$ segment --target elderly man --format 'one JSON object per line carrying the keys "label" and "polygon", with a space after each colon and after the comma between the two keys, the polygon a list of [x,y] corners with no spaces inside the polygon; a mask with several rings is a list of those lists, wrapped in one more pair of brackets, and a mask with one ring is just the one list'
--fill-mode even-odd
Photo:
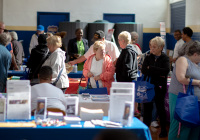
{"label": "elderly man", "polygon": [[41,83],[33,86],[32,85],[31,92],[31,110],[34,111],[37,107],[37,98],[40,97],[47,97],[47,108],[53,108],[63,110],[61,111],[66,112],[66,102],[65,97],[62,91],[58,88],[52,85],[51,82],[53,71],[51,67],[47,66],[43,66],[40,70],[38,77],[39,77],[40,82]]}
{"label": "elderly man", "polygon": [[5,28],[5,24],[4,23],[0,21],[0,34],[2,34],[4,32]]}
{"label": "elderly man", "polygon": [[[11,41],[11,38],[9,34],[7,33],[1,33],[0,36],[0,92],[5,92],[6,83],[7,79],[8,71],[10,67],[11,61],[11,55],[8,50],[7,50],[5,46]],[[2,27],[0,26],[1,29],[0,30],[5,30],[1,28]]]}
{"label": "elderly man", "polygon": [[44,33],[44,26],[42,25],[38,25],[37,28],[37,30],[35,34],[33,34],[30,42],[29,52],[31,55],[31,50],[37,46],[38,44],[38,37],[39,35]]}
{"label": "elderly man", "polygon": [[18,41],[18,36],[16,32],[15,31],[11,31],[13,32],[10,32],[11,38],[12,36],[12,41],[11,42],[13,46],[13,53],[15,57],[16,63],[18,67],[19,69],[22,64],[23,64],[24,50],[22,45],[23,44]]}
{"label": "elderly man", "polygon": [[[114,43],[107,40],[105,40],[105,35],[103,31],[99,30],[95,32],[94,35],[93,39],[94,43],[96,41],[102,41],[104,42],[106,46],[105,50],[106,54],[110,55],[112,60],[114,63],[115,65],[117,58],[118,58],[120,53],[119,52],[118,48],[117,47]],[[68,63],[72,65],[83,62],[84,61],[90,56],[93,54],[94,54],[93,49],[93,45],[91,45],[87,52],[82,56],[77,59],[74,60],[69,62]]]}
{"label": "elderly man", "polygon": [[[10,53],[12,57],[11,65],[10,69],[19,70],[19,69],[16,63],[14,54],[13,53],[12,43],[10,41],[6,46],[7,49]],[[2,23],[0,20],[0,34],[4,33],[4,32],[8,33],[8,30],[5,29],[5,25],[3,21]]]}

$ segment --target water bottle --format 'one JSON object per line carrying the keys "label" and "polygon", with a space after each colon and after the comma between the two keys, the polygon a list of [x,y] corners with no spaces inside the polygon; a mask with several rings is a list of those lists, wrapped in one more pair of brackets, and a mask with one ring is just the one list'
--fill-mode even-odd
{"label": "water bottle", "polygon": [[77,64],[75,64],[74,67],[73,72],[76,73],[77,73]]}

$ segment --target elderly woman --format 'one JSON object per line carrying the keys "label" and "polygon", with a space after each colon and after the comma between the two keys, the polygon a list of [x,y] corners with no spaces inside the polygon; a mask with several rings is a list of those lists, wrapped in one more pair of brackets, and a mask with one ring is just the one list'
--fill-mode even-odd
{"label": "elderly woman", "polygon": [[96,88],[96,82],[94,81],[98,80],[99,86],[100,87],[106,87],[109,95],[110,91],[111,84],[114,80],[114,75],[115,69],[112,61],[110,56],[105,54],[105,44],[101,41],[97,41],[94,43],[93,50],[95,54],[91,55],[86,61],[84,65],[83,74],[86,78],[90,78],[90,81],[92,88]]}
{"label": "elderly woman", "polygon": [[8,72],[11,62],[11,55],[8,50],[7,50],[5,46],[11,41],[11,37],[10,34],[6,33],[1,33],[0,36],[0,92],[5,92],[6,83],[7,79]]}
{"label": "elderly woman", "polygon": [[[193,80],[192,84],[194,87],[194,93],[198,98],[199,102],[200,100],[200,69],[198,65],[200,62],[200,42],[197,42],[197,41],[190,45],[187,54],[179,58],[178,59],[175,64],[172,75],[169,90],[169,99],[170,119],[170,127],[169,134],[168,138],[171,140],[177,140],[175,139],[186,140],[199,140],[198,136],[200,132],[200,127],[193,128],[189,128],[183,125],[181,125],[180,137],[178,139],[177,136],[179,126],[179,122],[178,121],[174,119],[175,107],[178,93],[181,92],[183,93],[183,85],[189,85],[190,78],[194,79]],[[186,91],[188,87],[189,86],[186,86]]]}
{"label": "elderly woman", "polygon": [[19,69],[21,68],[19,67],[23,64],[24,50],[22,45],[21,42],[18,41],[18,36],[16,32],[15,31],[11,31],[13,32],[10,32],[10,34],[12,38],[11,42],[13,46],[13,55],[14,53],[16,63]]}
{"label": "elderly woman", "polygon": [[139,36],[137,32],[131,32],[131,43],[136,49],[138,53],[138,55],[142,55],[141,47],[140,46],[137,42]]}
{"label": "elderly woman", "polygon": [[53,70],[52,83],[54,83],[58,78],[57,84],[56,82],[56,87],[57,87],[63,90],[64,93],[67,87],[69,87],[69,82],[68,77],[66,72],[65,63],[65,52],[60,49],[61,45],[62,47],[62,42],[61,37],[54,35],[56,36],[54,36],[47,38],[47,45],[51,54],[48,58],[44,63],[43,66],[48,65],[46,66],[50,66]]}
{"label": "elderly woman", "polygon": [[[165,96],[167,89],[167,77],[170,70],[169,63],[169,58],[166,54],[162,53],[165,43],[163,39],[160,37],[156,37],[151,40],[151,47],[150,45],[151,54],[145,57],[145,59],[142,66],[142,72],[146,78],[150,76],[151,80],[150,82],[155,85],[154,91],[155,89],[155,95],[154,99],[156,106],[157,111],[160,119],[161,131],[161,132],[159,135],[159,137],[165,137],[167,136],[166,123],[166,115],[164,106],[164,102]],[[144,122],[149,127],[152,119],[152,116],[153,102],[149,102],[151,103],[144,103],[144,114],[143,118]]]}
{"label": "elderly woman", "polygon": [[137,50],[131,45],[130,44],[131,40],[131,36],[129,32],[125,31],[124,31],[119,34],[118,39],[119,44],[122,49],[122,51],[118,59],[117,58],[116,67],[116,78],[117,82],[132,82],[132,80],[137,80],[137,73],[138,69],[137,58]]}

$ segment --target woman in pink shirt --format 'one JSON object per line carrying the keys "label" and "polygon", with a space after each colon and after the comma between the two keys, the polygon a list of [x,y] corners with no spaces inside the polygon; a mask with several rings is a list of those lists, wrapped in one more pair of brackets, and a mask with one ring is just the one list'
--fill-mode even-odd
{"label": "woman in pink shirt", "polygon": [[92,87],[93,88],[97,88],[95,80],[96,82],[98,79],[99,87],[106,87],[109,95],[110,91],[111,84],[114,80],[115,67],[114,66],[110,56],[105,53],[105,44],[101,41],[97,41],[94,43],[93,50],[95,54],[91,55],[86,61],[84,65],[83,74],[87,79],[90,78],[90,83]]}

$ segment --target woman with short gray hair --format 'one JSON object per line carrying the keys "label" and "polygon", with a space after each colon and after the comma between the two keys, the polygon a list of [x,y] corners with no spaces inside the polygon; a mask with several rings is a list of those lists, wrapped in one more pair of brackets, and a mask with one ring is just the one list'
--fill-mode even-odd
{"label": "woman with short gray hair", "polygon": [[16,63],[19,69],[21,68],[19,67],[23,64],[24,50],[22,45],[18,40],[18,36],[16,32],[15,31],[11,31],[13,32],[10,32],[11,38],[12,36],[12,41],[11,41],[13,48],[13,55],[14,53]]}
{"label": "woman with short gray hair", "polygon": [[134,31],[132,32],[131,33],[131,44],[135,45],[135,46],[137,50],[139,55],[143,54],[142,53],[140,45],[137,43],[137,41],[139,37],[138,33]]}
{"label": "woman with short gray hair", "polygon": [[[143,72],[145,78],[151,78],[151,84],[154,84],[155,95],[154,100],[156,107],[160,120],[161,132],[159,135],[159,137],[167,137],[166,122],[166,114],[164,104],[165,95],[167,91],[167,77],[170,70],[169,63],[169,57],[164,53],[162,51],[164,47],[164,40],[160,37],[156,37],[152,39],[150,43],[151,44],[150,47],[151,54],[145,57],[145,59],[142,66],[142,74]],[[153,102],[148,102],[150,103],[145,103],[143,104],[144,110],[143,121],[149,128],[152,118]]]}
{"label": "woman with short gray hair", "polygon": [[3,33],[1,34],[0,35],[0,44],[4,46],[6,46],[10,43],[11,39],[11,37],[9,33]]}

